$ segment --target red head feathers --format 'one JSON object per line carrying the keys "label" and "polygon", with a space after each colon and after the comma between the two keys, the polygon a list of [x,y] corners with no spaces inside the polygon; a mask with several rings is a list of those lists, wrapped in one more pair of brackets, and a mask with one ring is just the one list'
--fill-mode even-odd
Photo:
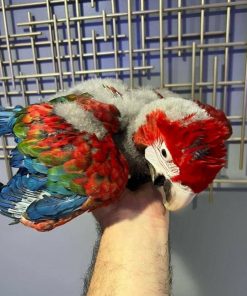
{"label": "red head feathers", "polygon": [[[189,186],[195,194],[205,189],[213,180],[220,169],[224,166],[225,162],[226,150],[224,142],[231,134],[231,127],[226,117],[222,111],[217,110],[211,106],[196,102],[199,106],[207,112],[207,118],[200,120],[195,120],[196,113],[192,113],[180,119],[173,120],[167,116],[163,107],[160,111],[158,108],[146,115],[146,122],[140,126],[133,136],[133,139],[138,148],[144,148],[153,144],[158,139],[163,140],[171,154],[173,161],[179,168],[179,174],[171,178],[171,181],[180,183]],[[195,104],[191,100],[191,104]]]}

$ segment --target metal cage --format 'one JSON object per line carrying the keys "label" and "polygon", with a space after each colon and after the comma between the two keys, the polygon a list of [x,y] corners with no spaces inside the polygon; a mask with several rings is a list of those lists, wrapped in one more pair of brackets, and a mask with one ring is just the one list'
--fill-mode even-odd
{"label": "metal cage", "polygon": [[[213,1],[199,0],[195,1],[177,0],[170,1],[156,0],[129,0],[125,1],[107,0],[98,1],[66,0],[44,0],[30,1],[0,0],[0,97],[2,106],[19,104],[24,105],[36,102],[85,79],[96,76],[110,76],[126,80],[131,88],[148,83],[161,88],[165,87],[189,97],[208,102],[224,110],[232,123],[234,131],[232,138],[228,142],[228,165],[214,181],[215,187],[224,186],[247,186],[245,145],[247,140],[245,135],[247,102],[247,61],[246,57],[247,35],[246,11],[247,1]],[[6,180],[13,174],[8,161],[10,151],[13,147],[13,139],[3,136],[0,155],[2,167],[5,163],[7,170]]]}

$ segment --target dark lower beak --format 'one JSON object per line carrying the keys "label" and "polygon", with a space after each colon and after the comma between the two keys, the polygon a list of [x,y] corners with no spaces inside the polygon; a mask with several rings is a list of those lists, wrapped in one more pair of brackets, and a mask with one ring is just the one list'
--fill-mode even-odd
{"label": "dark lower beak", "polygon": [[158,175],[155,170],[155,169],[152,164],[148,162],[148,166],[150,171],[151,178],[154,185],[158,187],[165,192],[165,197],[166,201],[169,201],[171,197],[171,185],[172,185],[170,180],[166,179],[167,178],[163,175]]}
{"label": "dark lower beak", "polygon": [[167,179],[164,183],[163,185],[163,189],[165,193],[166,201],[169,202],[171,198],[171,189],[172,185],[171,181]]}
{"label": "dark lower beak", "polygon": [[166,180],[166,179],[163,175],[159,175],[158,178],[157,176],[153,183],[155,186],[159,186],[159,187],[164,185],[164,184]]}
{"label": "dark lower beak", "polygon": [[171,211],[175,211],[180,209],[184,207],[189,204],[196,194],[188,187],[187,186],[185,190],[181,187],[180,183],[176,182],[171,182],[171,180],[166,178],[164,175],[157,174],[156,170],[155,169],[151,163],[147,162],[150,172],[151,178],[153,183],[157,188],[157,190],[161,193],[163,200],[164,205],[167,210]]}

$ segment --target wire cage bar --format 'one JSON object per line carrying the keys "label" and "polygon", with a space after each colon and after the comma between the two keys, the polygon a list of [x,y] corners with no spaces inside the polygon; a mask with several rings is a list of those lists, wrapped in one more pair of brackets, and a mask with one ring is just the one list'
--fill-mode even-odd
{"label": "wire cage bar", "polygon": [[[100,76],[104,77],[109,76],[126,80],[131,88],[149,83],[155,87],[166,88],[180,93],[185,96],[207,102],[224,110],[233,126],[234,132],[228,143],[228,164],[221,174],[214,181],[214,187],[225,186],[247,186],[246,171],[246,144],[247,140],[246,129],[247,97],[247,35],[236,38],[239,24],[238,20],[247,9],[247,1],[234,1],[178,0],[170,1],[158,0],[154,1],[134,0],[123,1],[109,0],[94,1],[70,0],[44,0],[28,1],[0,0],[0,98],[2,106],[25,105],[36,102],[57,92],[91,77]],[[11,177],[12,171],[9,165],[9,152],[14,146],[13,139],[2,136],[0,148],[0,161],[7,169],[7,178]],[[233,71],[236,61],[243,66],[237,76]],[[236,107],[232,106],[233,97],[238,96]]]}

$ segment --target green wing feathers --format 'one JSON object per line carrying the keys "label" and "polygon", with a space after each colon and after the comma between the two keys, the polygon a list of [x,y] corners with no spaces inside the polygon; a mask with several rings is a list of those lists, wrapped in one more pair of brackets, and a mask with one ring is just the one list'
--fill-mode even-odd
{"label": "green wing feathers", "polygon": [[[128,170],[127,162],[114,143],[110,132],[102,139],[98,139],[95,134],[90,134],[85,131],[78,131],[63,118],[54,113],[54,103],[63,102],[57,98],[50,103],[35,104],[27,107],[19,114],[13,130],[16,137],[19,138],[18,150],[27,157],[32,159],[35,164],[35,168],[41,172],[47,171],[48,179],[47,184],[47,188],[50,192],[65,195],[73,193],[90,196],[96,200],[100,200],[109,201],[118,197],[123,190],[127,182]],[[70,97],[71,101],[76,97]],[[65,101],[68,98],[62,97]],[[88,109],[89,104],[86,100]],[[79,109],[81,104],[78,104]]]}

